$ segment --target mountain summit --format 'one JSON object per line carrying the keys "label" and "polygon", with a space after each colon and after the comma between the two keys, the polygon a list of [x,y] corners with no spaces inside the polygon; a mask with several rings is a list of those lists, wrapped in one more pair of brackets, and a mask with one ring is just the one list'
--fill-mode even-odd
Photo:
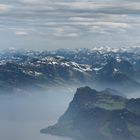
{"label": "mountain summit", "polygon": [[78,87],[82,85],[88,85],[100,89],[111,88],[116,89],[127,94],[136,92],[140,90],[140,59],[139,50],[137,53],[120,51],[112,52],[114,51],[107,52],[109,51],[97,50],[81,49],[79,50],[66,50],[46,51],[38,52],[34,51],[18,50],[9,50],[0,52],[0,93],[6,92],[11,93],[22,92],[34,89],[45,90],[50,87],[63,87],[69,85],[73,86],[73,85]]}
{"label": "mountain summit", "polygon": [[140,138],[140,99],[128,99],[119,95],[114,95],[114,90],[112,95],[111,92],[107,92],[110,90],[105,90],[100,92],[95,90],[88,87],[81,87],[83,88],[78,88],[76,93],[66,112],[62,115],[58,121],[58,123],[53,126],[51,126],[46,129],[42,129],[40,133],[46,133],[54,135],[63,136],[65,136],[73,138],[76,140],[131,140],[139,140]]}

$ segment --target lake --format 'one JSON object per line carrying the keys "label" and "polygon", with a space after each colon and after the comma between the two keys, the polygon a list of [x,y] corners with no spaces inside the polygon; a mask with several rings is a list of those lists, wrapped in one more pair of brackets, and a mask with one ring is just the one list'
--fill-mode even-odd
{"label": "lake", "polygon": [[45,128],[50,125],[52,125],[57,122],[58,118],[65,112],[69,104],[73,97],[75,91],[67,92],[69,91],[61,90],[56,90],[58,91],[53,90],[45,93],[39,93],[34,95],[33,93],[22,96],[18,95],[9,96],[5,96],[1,95],[0,98],[0,139],[3,140],[72,140],[69,138],[65,138],[54,136],[42,134],[40,134],[40,129]]}

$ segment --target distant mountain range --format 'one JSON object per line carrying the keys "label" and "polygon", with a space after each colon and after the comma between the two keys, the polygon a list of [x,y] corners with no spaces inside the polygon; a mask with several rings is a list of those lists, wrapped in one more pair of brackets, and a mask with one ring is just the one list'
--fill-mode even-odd
{"label": "distant mountain range", "polygon": [[1,93],[8,92],[12,93],[13,92],[23,92],[27,90],[33,89],[37,90],[43,90],[48,87],[52,87],[68,85],[75,85],[79,86],[84,85],[89,85],[95,87],[99,89],[110,88],[116,89],[121,92],[128,93],[126,94],[136,91],[140,89],[140,48],[133,48],[125,50],[126,49],[97,48],[91,49],[93,50],[87,49],[82,49],[68,50],[62,49],[54,51],[42,51],[42,52],[22,50],[14,50],[14,49],[2,51],[0,53],[0,89]]}
{"label": "distant mountain range", "polygon": [[70,137],[76,140],[139,140],[140,138],[140,99],[128,99],[124,97],[117,91],[109,89],[107,89],[103,91],[97,91],[88,87],[84,87],[82,88],[78,88],[76,93],[66,112],[60,118],[56,124],[45,129],[41,129],[41,133],[56,135],[61,136]]}

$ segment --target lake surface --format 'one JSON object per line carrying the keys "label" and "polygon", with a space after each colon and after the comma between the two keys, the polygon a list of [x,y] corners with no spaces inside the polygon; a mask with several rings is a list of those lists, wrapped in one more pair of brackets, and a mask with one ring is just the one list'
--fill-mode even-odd
{"label": "lake surface", "polygon": [[0,139],[3,140],[72,140],[68,138],[67,138],[48,135],[42,134],[40,134],[40,129],[45,128],[50,125],[52,125],[57,122],[57,120],[66,110],[69,104],[73,97],[73,91],[68,93],[60,90],[61,91],[52,91],[44,94],[40,94],[34,95],[33,94],[24,96],[0,96]]}

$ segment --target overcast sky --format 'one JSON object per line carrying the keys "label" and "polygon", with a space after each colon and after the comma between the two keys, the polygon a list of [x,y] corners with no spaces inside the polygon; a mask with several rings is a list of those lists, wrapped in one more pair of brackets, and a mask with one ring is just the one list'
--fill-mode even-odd
{"label": "overcast sky", "polygon": [[44,49],[71,48],[75,48],[86,47],[91,48],[100,46],[123,47],[140,46],[140,0],[0,0],[0,49],[11,48],[21,48],[36,49],[40,50]]}

